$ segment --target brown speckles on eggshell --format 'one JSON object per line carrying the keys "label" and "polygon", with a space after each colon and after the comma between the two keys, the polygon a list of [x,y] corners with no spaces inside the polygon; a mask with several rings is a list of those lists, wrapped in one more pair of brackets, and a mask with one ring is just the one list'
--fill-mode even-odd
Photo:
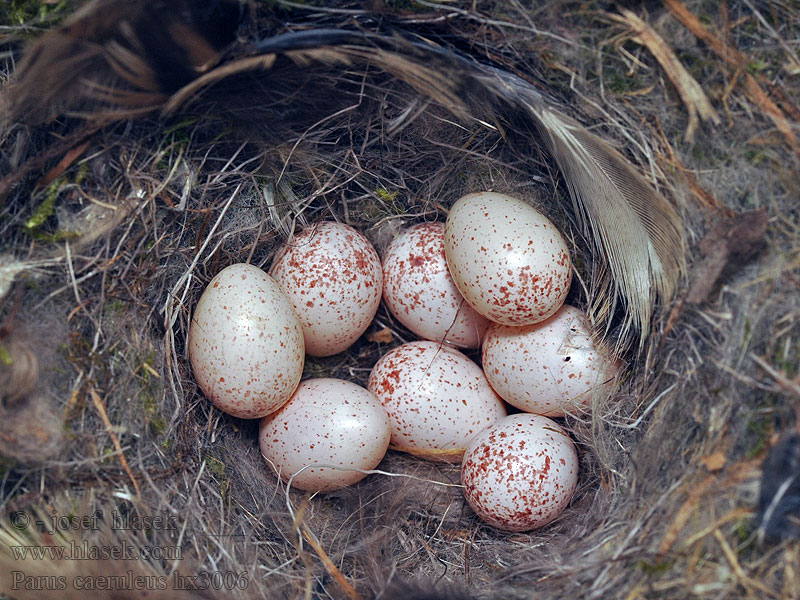
{"label": "brown speckles on eggshell", "polygon": [[199,300],[192,319],[187,346],[195,377],[207,398],[223,411],[241,418],[260,418],[278,409],[290,396],[299,383],[304,363],[304,345],[301,327],[293,308],[275,281],[260,269],[250,264],[234,264],[222,270],[212,281]]}
{"label": "brown speckles on eggshell", "polygon": [[[547,318],[565,301],[571,279],[571,270],[568,250],[563,238],[548,219],[523,201],[501,194],[484,192],[465,195],[452,206],[445,228],[445,248],[447,261],[455,283],[469,304],[478,312],[495,322],[517,326],[531,324]],[[480,245],[473,242],[477,238],[481,240]]]}
{"label": "brown speckles on eggshell", "polygon": [[397,449],[432,458],[442,451],[453,451],[446,458],[450,460],[457,459],[470,439],[478,432],[496,422],[506,414],[503,403],[491,388],[479,366],[457,350],[428,341],[419,341],[398,346],[380,359],[371,372],[368,387],[383,404],[387,411],[392,428],[392,447]]}
{"label": "brown speckles on eggshell", "polygon": [[314,356],[328,356],[341,352],[354,343],[370,324],[379,306],[382,288],[382,273],[380,259],[366,237],[349,226],[334,222],[321,222],[302,231],[281,249],[273,262],[270,273],[279,283],[294,305],[303,327],[307,353]]}
{"label": "brown speckles on eggshell", "polygon": [[549,419],[538,415],[518,414],[507,417],[475,437],[465,452],[461,474],[465,497],[477,515],[493,526],[510,531],[525,531],[544,526],[556,518],[569,503],[577,483],[578,462],[574,444],[558,425]]}
{"label": "brown speckles on eggshell", "polygon": [[406,230],[392,242],[387,250],[383,266],[384,282],[383,297],[388,308],[400,322],[422,338],[434,341],[444,341],[458,347],[478,348],[488,325],[487,320],[472,309],[464,300],[450,276],[444,253],[444,222],[418,224]]}

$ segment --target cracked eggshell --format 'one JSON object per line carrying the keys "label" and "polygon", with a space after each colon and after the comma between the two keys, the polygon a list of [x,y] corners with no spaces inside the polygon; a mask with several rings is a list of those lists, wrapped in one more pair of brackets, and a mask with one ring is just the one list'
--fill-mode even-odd
{"label": "cracked eggshell", "polygon": [[275,281],[259,268],[249,264],[229,265],[215,276],[204,291],[194,311],[188,337],[188,353],[196,380],[208,399],[222,411],[240,418],[260,418],[278,409],[288,400],[300,381],[304,363],[304,344],[301,326],[292,306]]}
{"label": "cracked eggshell", "polygon": [[553,521],[567,506],[577,485],[578,469],[578,456],[573,442],[560,426],[547,417],[523,413],[509,416],[474,438],[466,450],[462,463],[461,478],[467,502],[480,518],[495,527],[509,531],[526,531],[542,527]]}
{"label": "cracked eggshell", "polygon": [[506,415],[505,405],[491,388],[480,367],[459,351],[430,341],[419,341],[405,344],[390,351],[379,360],[370,374],[368,388],[382,403],[388,414],[392,430],[391,448],[436,460],[459,461],[469,441],[482,430],[490,426]]}
{"label": "cracked eggshell", "polygon": [[487,331],[482,351],[482,361],[485,374],[495,391],[508,403],[523,411],[550,416],[563,416],[567,412],[573,413],[590,408],[593,392],[610,389],[618,369],[617,364],[599,352],[592,341],[588,319],[584,313],[575,307],[564,305],[553,316],[542,322],[524,327],[512,327],[494,324]]}
{"label": "cracked eggshell", "polygon": [[385,303],[394,316],[406,327],[420,337],[434,341],[444,341],[457,347],[478,348],[490,322],[474,311],[464,300],[453,281],[447,266],[444,250],[444,223],[436,222],[416,225],[406,230],[389,245],[383,263],[383,295]]}
{"label": "cracked eggshell", "polygon": [[466,195],[457,201],[450,210],[445,227],[445,251],[450,272],[461,294],[476,311],[493,322],[515,326],[524,326],[544,320],[555,312],[563,303],[569,290],[571,279],[571,264],[567,245],[557,228],[541,213],[523,201],[506,195],[492,192],[481,192]]}
{"label": "cracked eggshell", "polygon": [[379,257],[367,238],[350,226],[334,222],[320,222],[305,229],[279,250],[273,262],[270,273],[279,283],[293,305],[302,324],[305,340],[306,351],[309,355],[321,357],[337,354],[352,345],[368,327],[378,309],[382,290],[382,271]]}
{"label": "cracked eggshell", "polygon": [[[338,489],[352,484],[365,477],[364,473],[347,469],[369,470],[375,468],[385,455],[390,439],[390,429],[387,415],[380,402],[367,390],[351,382],[329,378],[304,380],[289,401],[278,411],[264,418],[261,423],[259,439],[262,454],[285,482],[290,480],[293,487],[312,492]],[[301,470],[308,465],[330,465],[341,468],[311,467]]]}

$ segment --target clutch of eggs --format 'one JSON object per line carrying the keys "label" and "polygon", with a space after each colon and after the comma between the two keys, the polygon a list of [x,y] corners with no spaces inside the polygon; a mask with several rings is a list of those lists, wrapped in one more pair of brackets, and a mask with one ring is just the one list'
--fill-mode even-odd
{"label": "clutch of eggs", "polygon": [[[499,528],[518,532],[540,527],[552,521],[568,503],[577,482],[577,455],[569,437],[553,420],[533,414],[507,415],[503,400],[528,413],[559,416],[584,406],[594,390],[614,376],[616,367],[593,347],[586,319],[578,309],[563,305],[571,279],[571,262],[564,238],[550,221],[525,202],[500,194],[484,192],[465,196],[454,203],[446,223],[425,223],[406,229],[387,249],[383,266],[368,240],[353,228],[334,222],[320,222],[299,233],[277,252],[269,275],[250,265],[231,265],[212,280],[195,309],[189,336],[189,354],[199,386],[215,405],[234,416],[262,419],[259,438],[262,454],[287,483],[307,491],[333,490],[356,482],[380,462],[388,446],[432,460],[462,460],[462,481],[468,503],[482,519]],[[425,341],[407,343],[382,356],[371,372],[367,389],[334,378],[299,381],[305,354],[327,356],[346,350],[363,332],[375,316],[381,296],[396,319]],[[453,347],[480,348],[484,370]]]}

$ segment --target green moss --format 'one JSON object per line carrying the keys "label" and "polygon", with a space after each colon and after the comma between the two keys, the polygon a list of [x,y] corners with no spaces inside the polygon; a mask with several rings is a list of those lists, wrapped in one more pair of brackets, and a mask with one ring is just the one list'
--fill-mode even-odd
{"label": "green moss", "polygon": [[365,199],[358,207],[358,215],[361,219],[372,222],[376,222],[388,216],[393,216],[407,213],[408,207],[404,206],[398,190],[390,190],[383,188],[379,188],[375,190],[374,195]]}
{"label": "green moss", "polygon": [[53,232],[43,231],[44,227],[47,222],[55,213],[55,204],[62,189],[65,184],[64,178],[58,178],[49,185],[46,191],[44,200],[41,203],[34,211],[32,215],[26,222],[24,226],[29,235],[37,240],[49,243],[55,243],[74,238],[79,237],[78,233],[66,230],[57,230]]}
{"label": "green moss", "polygon": [[673,567],[673,561],[659,561],[653,562],[643,559],[639,559],[637,562],[637,568],[645,573],[654,575],[666,573]]}
{"label": "green moss", "polygon": [[40,228],[55,212],[54,208],[56,200],[64,183],[63,178],[58,178],[49,185],[45,194],[45,198],[25,224],[25,228],[31,233]]}
{"label": "green moss", "polygon": [[161,435],[167,430],[167,420],[161,415],[158,404],[156,402],[154,396],[147,391],[140,394],[143,411],[146,416],[150,426],[155,434]]}
{"label": "green moss", "polygon": [[80,233],[67,230],[58,230],[52,233],[45,233],[38,231],[32,232],[31,236],[40,241],[47,243],[57,243],[80,237]]}
{"label": "green moss", "polygon": [[101,454],[100,464],[107,465],[114,464],[118,459],[116,449],[112,444],[102,451]]}
{"label": "green moss", "polygon": [[66,439],[71,441],[78,437],[77,432],[73,428],[72,423],[68,420],[64,420],[63,431]]}
{"label": "green moss", "polygon": [[303,374],[304,378],[317,378],[329,376],[329,370],[326,365],[313,357],[308,356],[305,361]]}
{"label": "green moss", "polygon": [[224,478],[226,474],[226,467],[224,462],[212,456],[207,454],[205,458],[206,463],[210,472],[219,478]]}
{"label": "green moss", "polygon": [[4,478],[7,473],[13,469],[16,463],[14,459],[0,455],[0,479]]}
{"label": "green moss", "polygon": [[89,168],[87,162],[82,162],[78,167],[77,173],[75,174],[73,182],[77,185],[83,182],[88,174]]}
{"label": "green moss", "polygon": [[604,72],[605,76],[605,85],[607,89],[615,94],[620,95],[630,92],[640,87],[634,78],[626,76],[622,73],[613,70]]}
{"label": "green moss", "polygon": [[141,386],[138,396],[140,400],[143,412],[146,422],[154,433],[159,436],[165,433],[168,426],[168,422],[161,412],[161,408],[152,389],[151,385],[154,381],[153,369],[152,368],[155,361],[155,350],[150,350],[141,360],[139,366],[136,370],[137,380]]}
{"label": "green moss", "polygon": [[751,61],[747,64],[746,69],[749,73],[754,74],[754,75],[764,71],[769,67],[768,63],[762,60],[757,60],[755,61]]}
{"label": "green moss", "polygon": [[224,462],[212,456],[207,454],[205,460],[209,470],[219,481],[219,489],[223,499],[227,494],[230,485],[226,474],[226,467]]}
{"label": "green moss", "polygon": [[679,60],[693,78],[701,82],[706,78],[707,74],[715,69],[715,63],[713,59],[697,55],[693,52],[679,52],[678,55]]}
{"label": "green moss", "polygon": [[751,534],[750,521],[743,518],[741,518],[734,523],[733,532],[738,541],[739,549],[741,550],[752,544],[753,540]]}
{"label": "green moss", "polygon": [[747,429],[753,439],[752,445],[747,450],[746,455],[748,459],[752,459],[759,455],[767,446],[768,440],[772,431],[772,427],[769,419],[764,415],[762,411],[754,411],[747,422]]}
{"label": "green moss", "polygon": [[45,25],[51,25],[59,21],[74,10],[74,3],[70,0],[62,0],[56,3],[46,2],[42,0],[7,0],[0,4],[0,24],[6,24],[12,26],[19,26],[36,24]]}
{"label": "green moss", "polygon": [[41,285],[37,282],[32,279],[26,279],[24,283],[25,287],[29,290],[34,292],[37,294],[43,294],[44,292]]}
{"label": "green moss", "polygon": [[155,434],[159,435],[159,436],[164,434],[167,428],[167,423],[166,419],[160,416],[152,418],[150,424]]}
{"label": "green moss", "polygon": [[390,192],[384,188],[378,188],[376,191],[377,195],[383,200],[388,203],[393,203],[400,193],[397,191]]}
{"label": "green moss", "polygon": [[759,165],[762,162],[767,158],[767,153],[763,150],[759,150],[750,148],[745,151],[744,155],[747,160],[755,166]]}
{"label": "green moss", "polygon": [[7,348],[0,342],[0,363],[10,367],[14,363],[13,358]]}
{"label": "green moss", "polygon": [[104,312],[106,316],[118,316],[122,314],[126,311],[127,307],[127,303],[118,298],[114,298],[105,303],[104,308]]}

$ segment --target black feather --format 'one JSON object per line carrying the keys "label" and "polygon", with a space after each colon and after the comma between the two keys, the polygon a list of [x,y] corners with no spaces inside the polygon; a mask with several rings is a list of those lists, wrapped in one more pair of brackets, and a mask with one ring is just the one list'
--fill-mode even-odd
{"label": "black feather", "polygon": [[773,447],[764,461],[757,514],[758,535],[761,541],[767,540],[800,539],[800,433],[791,433],[786,435]]}

